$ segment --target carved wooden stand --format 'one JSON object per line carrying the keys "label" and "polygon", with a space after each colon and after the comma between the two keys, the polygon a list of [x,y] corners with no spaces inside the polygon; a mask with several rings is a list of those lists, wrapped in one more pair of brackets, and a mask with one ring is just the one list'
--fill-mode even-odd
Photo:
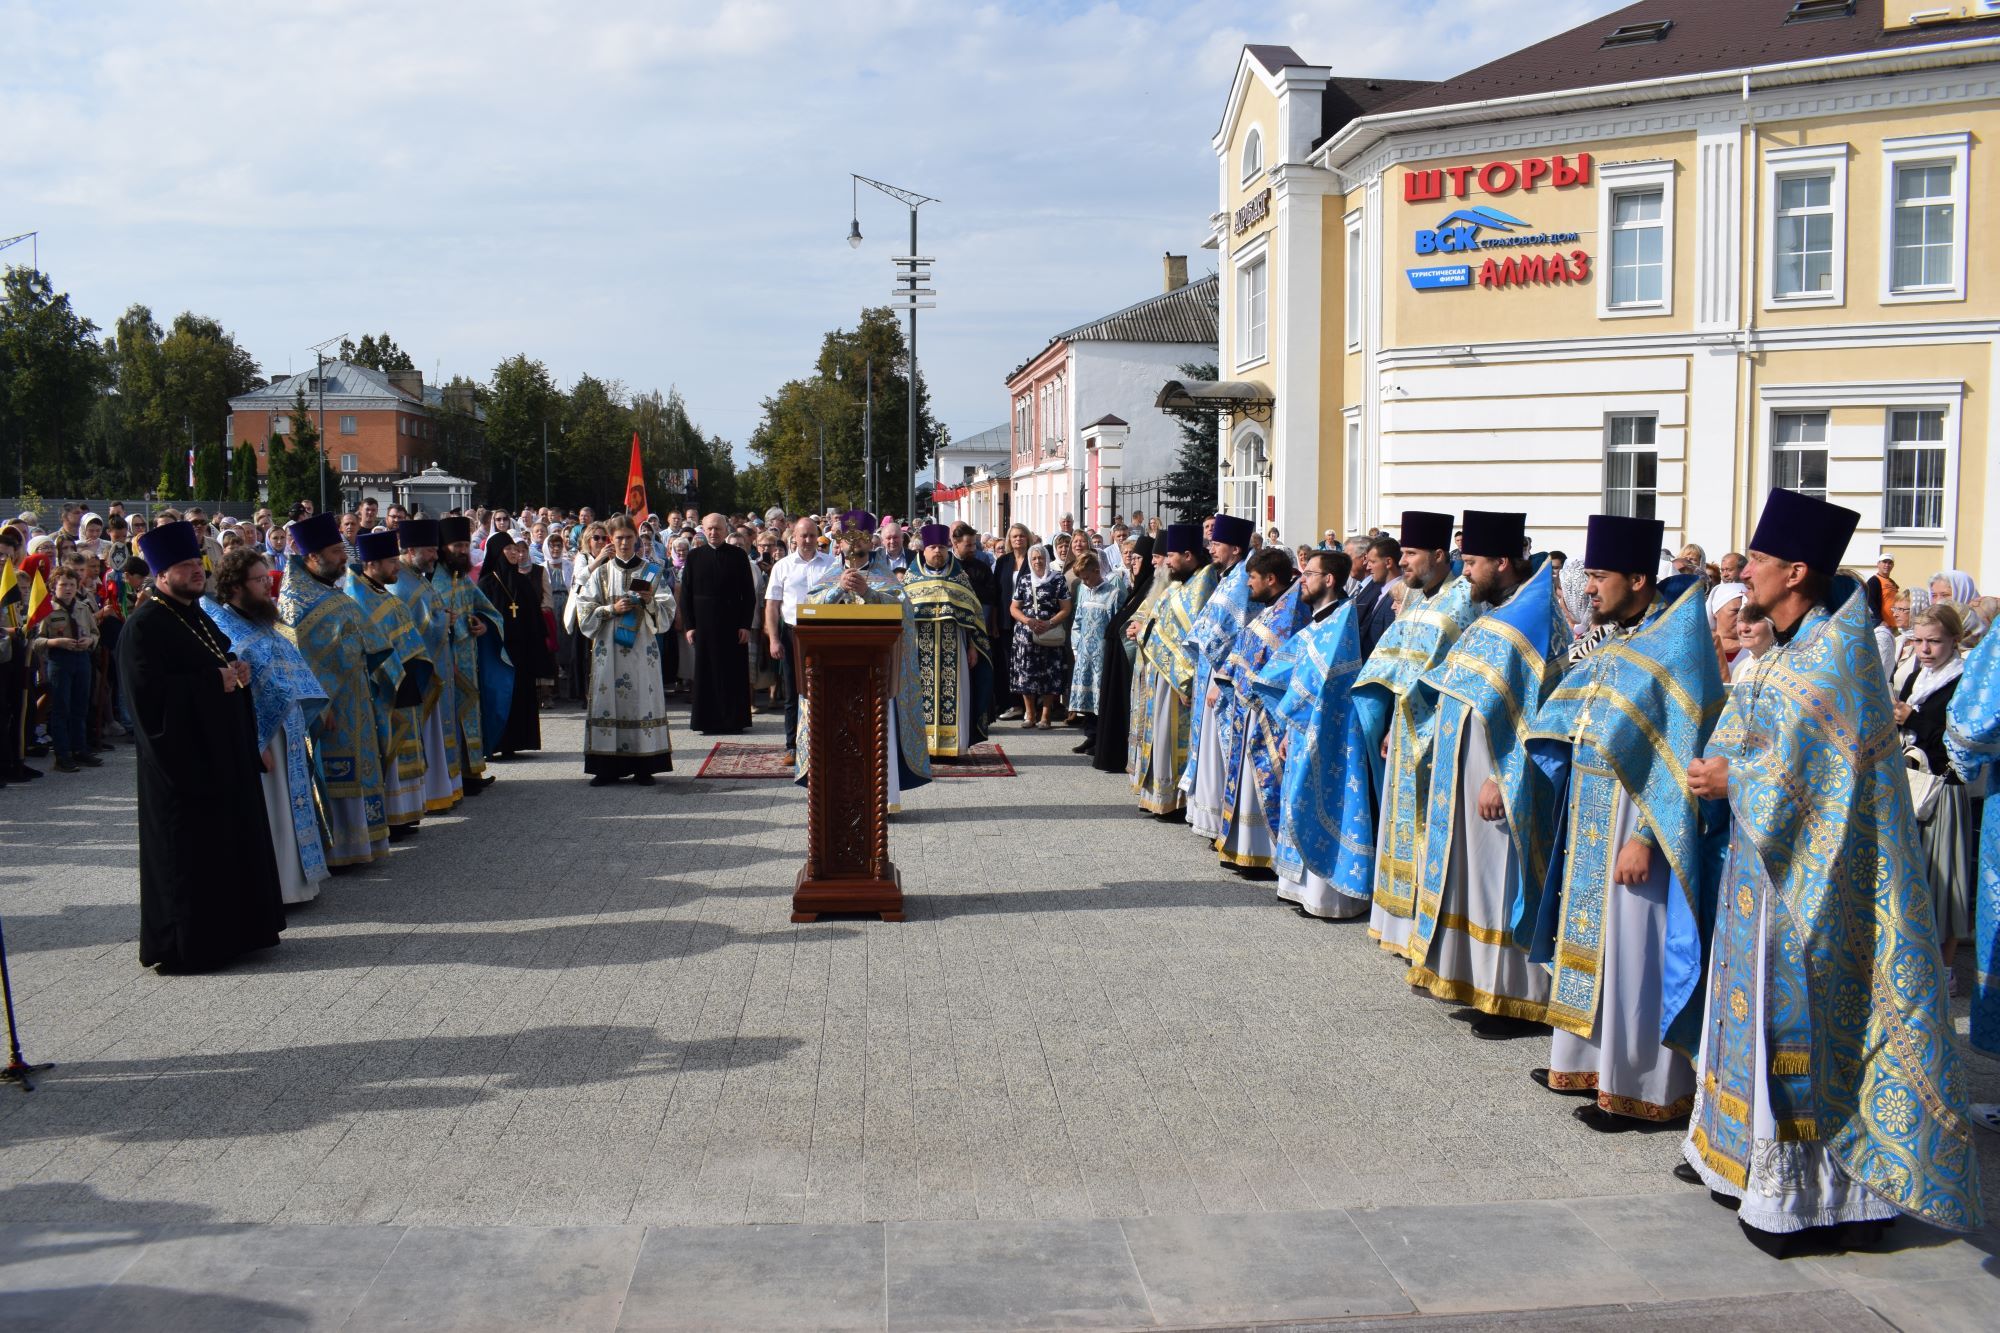
{"label": "carved wooden stand", "polygon": [[831,604],[801,606],[795,632],[810,709],[807,860],[796,877],[791,920],[813,922],[822,912],[879,914],[883,921],[904,921],[900,874],[888,856],[887,803],[889,753],[885,729],[903,623],[900,605]]}

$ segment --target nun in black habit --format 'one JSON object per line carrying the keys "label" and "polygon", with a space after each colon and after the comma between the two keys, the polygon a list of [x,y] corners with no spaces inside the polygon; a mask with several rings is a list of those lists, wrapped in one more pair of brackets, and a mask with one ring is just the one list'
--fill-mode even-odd
{"label": "nun in black habit", "polygon": [[1124,772],[1127,762],[1130,719],[1130,698],[1136,645],[1126,640],[1126,631],[1152,589],[1155,573],[1153,536],[1143,534],[1135,539],[1139,568],[1130,591],[1106,627],[1096,725],[1089,743],[1093,769],[1109,772]]}

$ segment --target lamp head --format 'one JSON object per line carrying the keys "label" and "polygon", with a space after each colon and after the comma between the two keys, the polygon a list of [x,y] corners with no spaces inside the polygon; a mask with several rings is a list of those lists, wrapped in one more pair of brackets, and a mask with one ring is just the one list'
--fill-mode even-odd
{"label": "lamp head", "polygon": [[857,217],[851,221],[850,231],[847,238],[850,248],[859,249],[863,240]]}

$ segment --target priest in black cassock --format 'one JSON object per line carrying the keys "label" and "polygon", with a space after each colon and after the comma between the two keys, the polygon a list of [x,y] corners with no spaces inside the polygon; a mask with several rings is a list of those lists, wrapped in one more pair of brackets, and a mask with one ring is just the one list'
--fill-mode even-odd
{"label": "priest in black cassock", "polygon": [[172,973],[219,968],[248,951],[276,946],[286,921],[262,783],[263,763],[246,663],[235,660],[226,637],[198,605],[206,583],[201,540],[191,524],[178,521],[141,534],[138,545],[153,578],[155,596],[134,610],[117,643],[120,684],[136,739],[141,911],[140,962]]}
{"label": "priest in black cassock", "polygon": [[498,737],[483,738],[493,760],[510,760],[521,752],[541,750],[537,679],[553,675],[553,660],[548,648],[546,622],[543,616],[541,585],[527,566],[527,547],[502,533],[495,533],[486,544],[479,587],[498,612],[502,622],[502,643],[514,667],[513,693],[505,727]]}
{"label": "priest in black cassock", "polygon": [[756,609],[755,583],[747,552],[726,543],[728,527],[722,514],[708,514],[701,523],[706,543],[690,549],[682,572],[680,603],[687,638],[694,652],[693,690],[690,724],[695,731],[707,734],[732,734],[748,730],[751,724],[751,694],[746,650]]}

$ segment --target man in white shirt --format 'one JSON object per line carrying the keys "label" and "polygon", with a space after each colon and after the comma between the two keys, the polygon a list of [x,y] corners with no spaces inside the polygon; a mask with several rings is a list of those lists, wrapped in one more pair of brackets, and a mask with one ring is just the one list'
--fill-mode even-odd
{"label": "man in white shirt", "polygon": [[819,524],[811,517],[801,517],[791,529],[791,551],[775,563],[767,581],[766,602],[779,604],[778,616],[766,615],[770,651],[779,662],[785,701],[785,743],[788,763],[795,760],[799,690],[795,674],[794,635],[798,609],[812,586],[837,574],[841,562],[835,554],[819,550]]}

